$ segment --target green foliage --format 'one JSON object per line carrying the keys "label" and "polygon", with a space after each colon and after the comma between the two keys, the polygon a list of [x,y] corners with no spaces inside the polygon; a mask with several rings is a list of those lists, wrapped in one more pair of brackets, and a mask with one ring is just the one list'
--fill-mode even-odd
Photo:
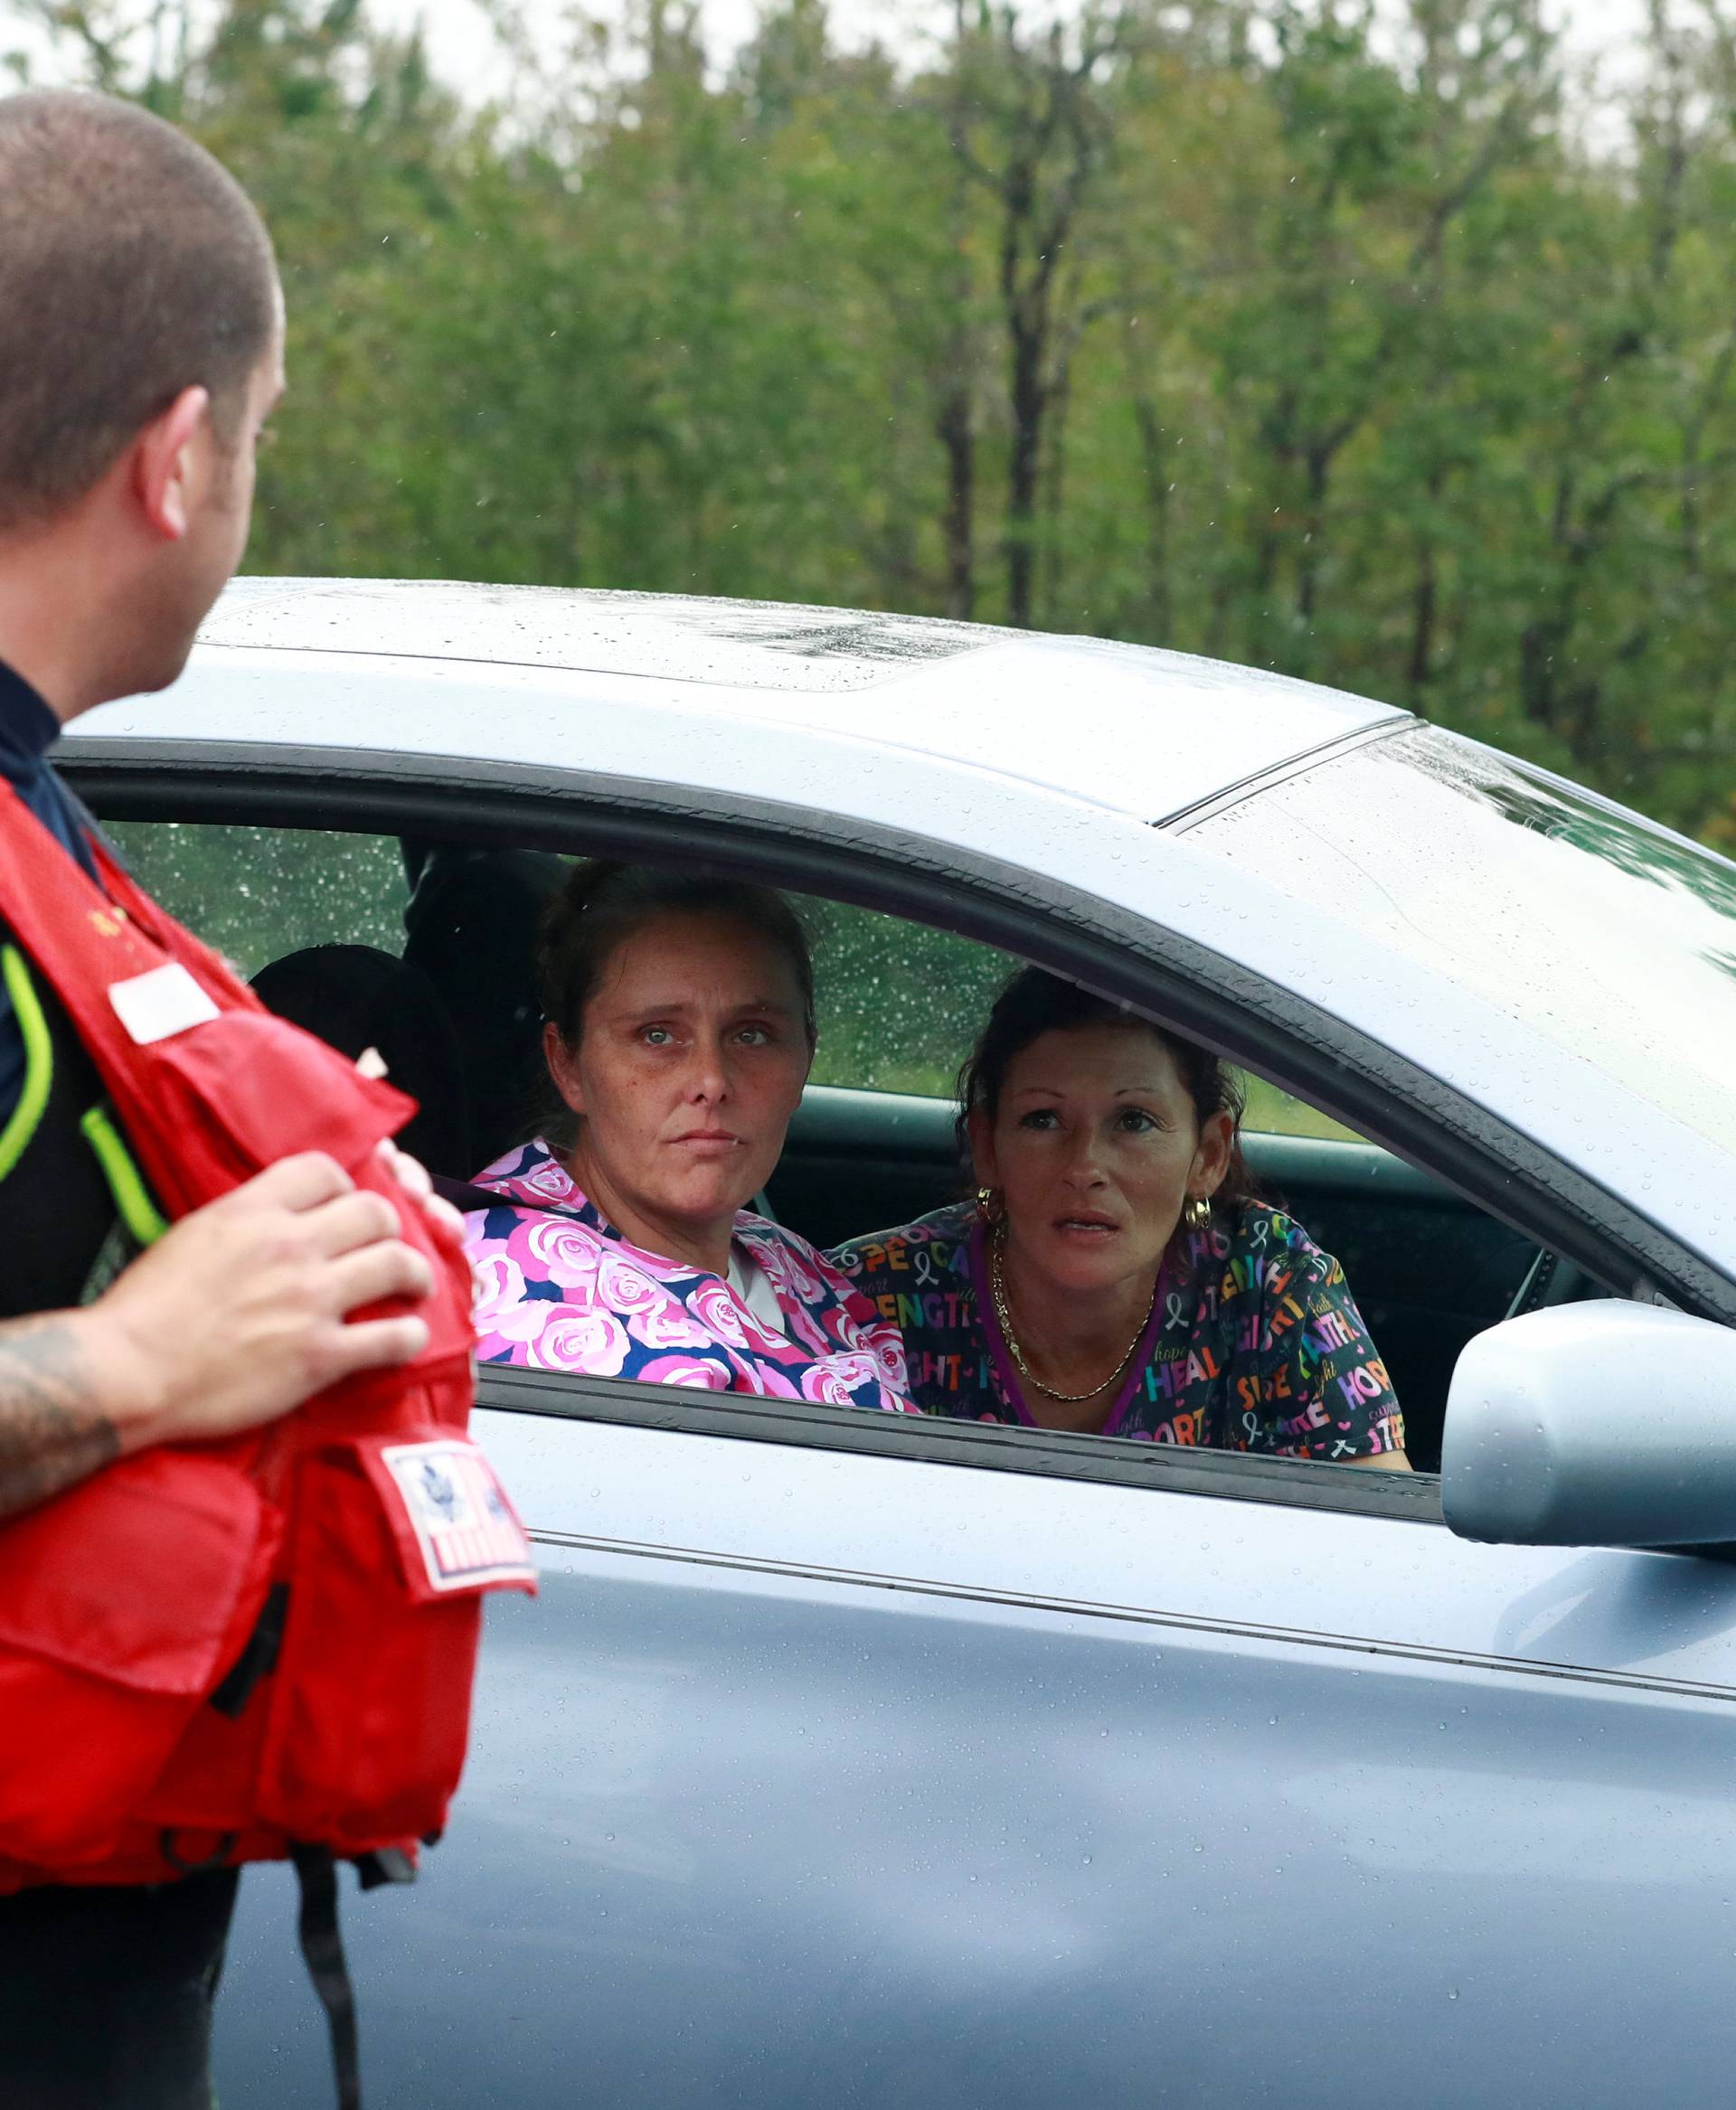
{"label": "green foliage", "polygon": [[89,77],[144,99],[208,140],[258,196],[277,236],[290,306],[290,392],[262,478],[252,568],[688,590],[957,613],[1156,642],[1279,667],[1386,698],[1577,775],[1723,847],[1736,847],[1736,721],[1722,629],[1736,564],[1734,41],[1711,9],[1697,31],[1656,17],[1640,68],[1596,106],[1573,85],[1534,0],[1409,0],[1382,12],[1324,0],[1094,0],[1051,33],[1016,2],[890,22],[884,49],[841,51],[820,0],[768,0],[757,35],[725,65],[705,48],[694,11],[651,0],[615,28],[575,16],[562,53],[495,5],[523,71],[502,108],[484,110],[431,76],[419,40],[380,34],[363,0],[0,0],[0,46],[13,21],[48,24]]}
{"label": "green foliage", "polygon": [[820,1037],[814,1081],[933,1097],[948,1096],[1001,983],[1017,964],[1005,956],[967,940],[867,911],[814,900],[805,906],[814,942]]}
{"label": "green foliage", "polygon": [[140,884],[249,979],[274,959],[309,947],[362,943],[401,956],[404,942],[401,915],[408,890],[401,851],[394,839],[250,826],[151,822],[115,822],[108,829]]}

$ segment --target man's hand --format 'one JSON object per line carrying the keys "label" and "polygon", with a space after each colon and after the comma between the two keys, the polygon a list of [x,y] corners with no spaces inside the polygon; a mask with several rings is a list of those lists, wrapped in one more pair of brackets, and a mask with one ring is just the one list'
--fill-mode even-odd
{"label": "man's hand", "polygon": [[[215,1437],[269,1421],[347,1375],[408,1362],[427,1344],[427,1323],[414,1314],[349,1323],[349,1313],[385,1298],[424,1299],[434,1286],[426,1259],[397,1237],[398,1218],[383,1196],[359,1191],[333,1159],[309,1153],[288,1159],[174,1226],[90,1306],[0,1325],[0,1516],[42,1499],[120,1454],[156,1443]],[[410,1192],[427,1185],[420,1166],[394,1150],[395,1170]],[[429,1193],[418,1195],[444,1231],[450,1209]]]}
{"label": "man's hand", "polygon": [[453,1205],[434,1192],[430,1176],[420,1160],[398,1148],[391,1140],[384,1140],[378,1145],[378,1156],[387,1164],[404,1191],[420,1202],[425,1213],[437,1231],[456,1248],[462,1248],[464,1233],[463,1216]]}
{"label": "man's hand", "polygon": [[423,1299],[434,1286],[426,1259],[397,1237],[397,1216],[383,1197],[357,1190],[334,1161],[316,1153],[284,1160],[235,1192],[184,1219],[121,1276],[90,1314],[101,1323],[113,1354],[132,1365],[132,1380],[118,1427],[121,1448],[223,1435],[273,1419],[346,1375],[410,1361],[428,1342],[426,1322],[413,1314],[347,1323],[348,1313],[385,1298]]}

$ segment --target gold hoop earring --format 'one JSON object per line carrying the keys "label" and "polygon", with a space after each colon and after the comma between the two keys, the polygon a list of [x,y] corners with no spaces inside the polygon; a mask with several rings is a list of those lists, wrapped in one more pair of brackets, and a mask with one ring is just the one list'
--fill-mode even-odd
{"label": "gold hoop earring", "polygon": [[1197,1233],[1210,1228],[1212,1219],[1212,1204],[1208,1197],[1196,1196],[1189,1198],[1184,1210],[1184,1220],[1187,1229]]}
{"label": "gold hoop earring", "polygon": [[998,1223],[1004,1215],[1004,1206],[999,1191],[985,1185],[976,1189],[976,1204],[979,1217],[985,1224],[992,1226]]}

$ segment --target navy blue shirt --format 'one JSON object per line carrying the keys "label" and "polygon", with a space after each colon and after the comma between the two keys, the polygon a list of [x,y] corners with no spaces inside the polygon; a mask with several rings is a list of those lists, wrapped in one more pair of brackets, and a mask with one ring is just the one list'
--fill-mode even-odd
{"label": "navy blue shirt", "polygon": [[[32,685],[0,661],[0,772],[33,812],[93,878],[97,871],[85,834],[88,818],[49,764],[48,754],[61,730],[59,719]],[[4,984],[0,983],[0,1124],[10,1115],[22,1090],[25,1062],[24,1041]]]}

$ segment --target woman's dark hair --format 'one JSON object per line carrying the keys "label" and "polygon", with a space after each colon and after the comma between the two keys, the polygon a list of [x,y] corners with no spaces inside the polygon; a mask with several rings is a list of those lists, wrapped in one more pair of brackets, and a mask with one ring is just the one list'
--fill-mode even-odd
{"label": "woman's dark hair", "polygon": [[1202,1126],[1216,1113],[1230,1113],[1234,1129],[1226,1175],[1211,1201],[1214,1210],[1235,1209],[1251,1198],[1251,1189],[1239,1139],[1245,1097],[1233,1073],[1211,1050],[1170,1031],[1125,1008],[1038,968],[1026,967],[1015,973],[999,992],[974,1050],[958,1072],[957,1131],[962,1156],[970,1162],[969,1121],[978,1108],[992,1121],[996,1115],[1006,1072],[1014,1058],[1046,1032],[1107,1024],[1147,1031],[1169,1050]]}
{"label": "woman's dark hair", "polygon": [[645,925],[665,916],[701,916],[746,928],[784,954],[800,993],[804,1027],[810,1050],[816,1041],[814,971],[807,936],[791,904],[774,890],[701,872],[677,872],[612,861],[592,861],[579,865],[542,913],[535,957],[542,1013],[570,1041],[576,1039],[586,1006],[618,947]]}

